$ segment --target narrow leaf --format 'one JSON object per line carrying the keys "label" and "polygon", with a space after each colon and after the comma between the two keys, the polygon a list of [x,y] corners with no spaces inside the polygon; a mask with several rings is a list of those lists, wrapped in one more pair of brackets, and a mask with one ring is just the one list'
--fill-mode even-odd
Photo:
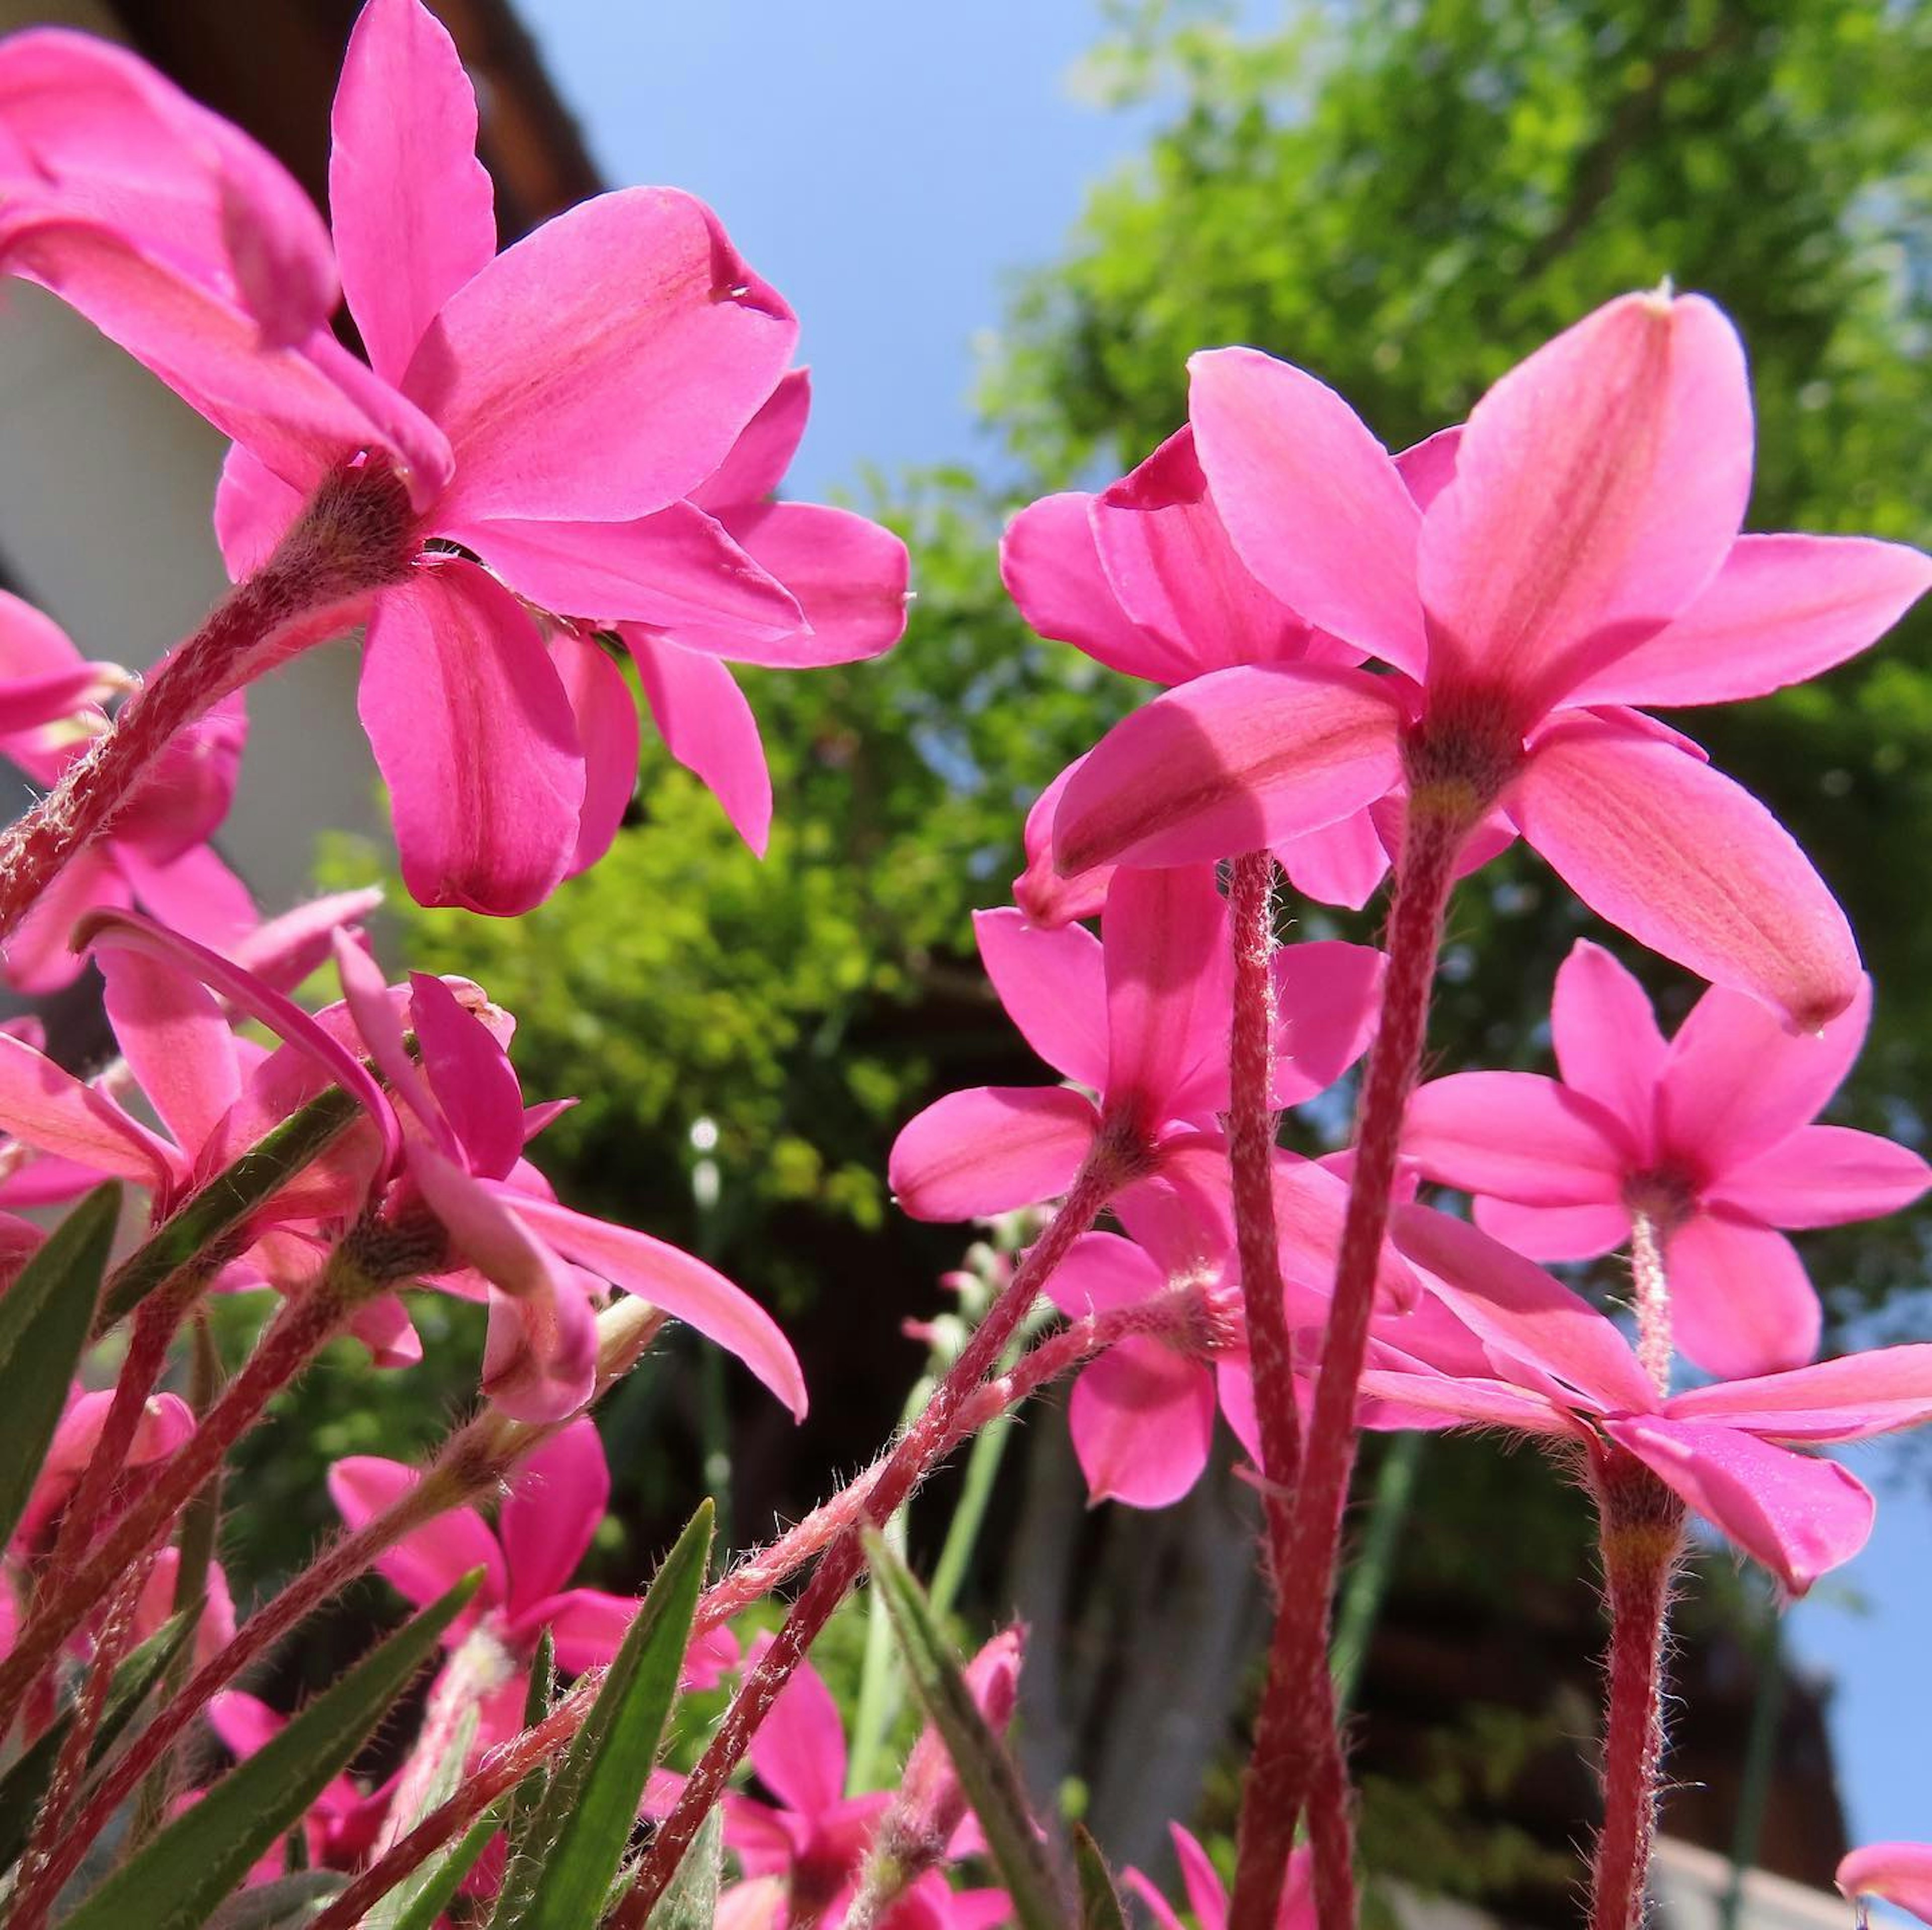
{"label": "narrow leaf", "polygon": [[1080,1930],[1127,1930],[1123,1908],[1111,1873],[1096,1842],[1083,1824],[1076,1824],[1072,1834],[1080,1904]]}
{"label": "narrow leaf", "polygon": [[[177,1614],[125,1656],[116,1671],[90,1752],[90,1765],[104,1758],[184,1644],[192,1625],[199,1617],[196,1613]],[[51,1777],[74,1716],[70,1707],[32,1744],[0,1779],[0,1869],[11,1864],[25,1849],[33,1818]]]}
{"label": "narrow leaf", "polygon": [[599,1695],[550,1780],[530,1836],[532,1849],[507,1880],[490,1930],[580,1930],[598,1920],[635,1825],[639,1806],[677,1690],[690,1632],[708,1561],[715,1512],[709,1499],[701,1505],[656,1575],[609,1669]]}
{"label": "narrow leaf", "polygon": [[[541,1808],[549,1779],[547,1767],[539,1764],[528,1773],[511,1794],[506,1827],[509,1863],[513,1865],[522,1855],[533,1821]],[[526,1731],[537,1725],[549,1715],[556,1689],[554,1636],[547,1627],[540,1635],[528,1678],[521,1727]]]}
{"label": "narrow leaf", "polygon": [[87,1338],[122,1204],[121,1185],[110,1182],[88,1194],[47,1238],[0,1299],[0,1546],[10,1537],[26,1505],[65,1404],[66,1396]]}
{"label": "narrow leaf", "polygon": [[717,1917],[723,1858],[723,1809],[721,1804],[709,1811],[673,1878],[647,1919],[646,1930],[712,1930]]}
{"label": "narrow leaf", "polygon": [[460,1841],[441,1860],[428,1864],[418,1889],[396,1924],[396,1930],[433,1930],[505,1818],[505,1806],[500,1802],[479,1817]]}
{"label": "narrow leaf", "polygon": [[908,1671],[926,1713],[942,1740],[988,1845],[1023,1930],[1067,1930],[1076,1918],[1068,1901],[1068,1889],[1055,1870],[1028,1809],[1020,1780],[1000,1740],[986,1722],[966,1684],[959,1660],[910,1572],[876,1531],[867,1530],[864,1542],[874,1578],[884,1595]]}
{"label": "narrow leaf", "polygon": [[480,1570],[466,1576],[418,1617],[394,1633],[86,1898],[64,1922],[64,1930],[191,1930],[203,1923],[283,1831],[302,1817],[329,1779],[342,1770],[429,1656],[481,1583]]}
{"label": "narrow leaf", "polygon": [[[398,1841],[455,1794],[462,1782],[469,1754],[480,1726],[481,1709],[473,1700],[462,1711],[445,1748],[406,1818],[399,1819],[394,1828],[394,1839]],[[418,1869],[379,1901],[363,1918],[362,1930],[395,1930],[422,1890],[431,1879],[433,1871]]]}
{"label": "narrow leaf", "polygon": [[318,1913],[320,1906],[348,1885],[349,1877],[337,1872],[309,1870],[296,1872],[240,1892],[220,1906],[208,1921],[207,1930],[294,1930]]}

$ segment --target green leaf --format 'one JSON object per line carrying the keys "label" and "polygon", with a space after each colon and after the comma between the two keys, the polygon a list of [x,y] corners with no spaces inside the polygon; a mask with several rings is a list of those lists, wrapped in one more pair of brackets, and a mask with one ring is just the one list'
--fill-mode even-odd
{"label": "green leaf", "polygon": [[[394,1834],[398,1841],[456,1793],[462,1782],[469,1754],[480,1725],[480,1707],[473,1699],[464,1707],[445,1747],[407,1817],[398,1820]],[[374,1905],[363,1918],[361,1930],[396,1930],[422,1890],[433,1880],[434,1869],[418,1869]]]}
{"label": "green leaf", "polygon": [[910,1572],[876,1531],[867,1530],[864,1543],[875,1579],[883,1593],[911,1677],[927,1715],[944,1743],[1004,1882],[1022,1930],[1067,1930],[1074,1920],[1066,1886],[1054,1869],[1029,1812],[1018,1777],[1002,1743],[985,1721],[964,1681],[959,1661]]}
{"label": "green leaf", "polygon": [[208,1921],[207,1930],[294,1930],[319,1913],[320,1907],[346,1887],[350,1878],[338,1872],[308,1870],[297,1872],[240,1892],[220,1906]]}
{"label": "green leaf", "polygon": [[[199,1612],[174,1615],[153,1635],[130,1652],[116,1668],[89,1754],[90,1765],[104,1758],[185,1643]],[[25,1849],[33,1816],[47,1787],[73,1719],[70,1707],[32,1744],[0,1779],[0,1869],[11,1864]]]}
{"label": "green leaf", "polygon": [[702,1504],[655,1576],[584,1725],[552,1776],[528,1838],[536,1852],[513,1866],[491,1921],[491,1930],[580,1930],[598,1922],[633,1832],[638,1808],[678,1687],[689,1634],[708,1563],[714,1512],[709,1499]]}
{"label": "green leaf", "polygon": [[501,1801],[483,1813],[462,1838],[440,1860],[428,1864],[411,1902],[397,1921],[394,1930],[432,1930],[506,1816],[506,1804]]}
{"label": "green leaf", "polygon": [[1072,1835],[1075,1863],[1079,1891],[1080,1930],[1127,1930],[1123,1908],[1111,1873],[1094,1839],[1083,1824],[1075,1824]]}
{"label": "green leaf", "polygon": [[88,1335],[121,1208],[122,1188],[110,1182],[88,1194],[49,1236],[0,1300],[0,1545],[11,1536],[41,1469]]}
{"label": "green leaf", "polygon": [[[533,1821],[542,1806],[548,1782],[548,1767],[540,1764],[524,1778],[510,1796],[506,1826],[508,1863],[512,1866],[522,1857]],[[556,1689],[554,1637],[550,1629],[545,1627],[539,1638],[526,1685],[522,1727],[527,1731],[549,1716]]]}
{"label": "green leaf", "polygon": [[191,1930],[202,1924],[280,1833],[302,1816],[330,1779],[341,1770],[435,1649],[445,1632],[473,1596],[482,1576],[476,1570],[382,1644],[86,1898],[64,1922],[64,1930]]}
{"label": "green leaf", "polygon": [[723,1852],[723,1812],[722,1804],[710,1810],[670,1884],[650,1914],[645,1930],[714,1930],[722,1881]]}

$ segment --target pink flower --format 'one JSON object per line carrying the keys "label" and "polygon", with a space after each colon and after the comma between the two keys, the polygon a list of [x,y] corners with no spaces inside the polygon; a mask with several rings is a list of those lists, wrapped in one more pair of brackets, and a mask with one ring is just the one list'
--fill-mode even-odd
{"label": "pink flower", "polygon": [[[1180,1870],[1184,1889],[1199,1930],[1226,1930],[1228,1901],[1226,1887],[1202,1844],[1182,1826],[1170,1823],[1169,1830]],[[1290,1859],[1276,1920],[1278,1930],[1310,1930],[1316,1921],[1312,1892],[1312,1852],[1305,1848],[1296,1851]],[[1124,1880],[1149,1907],[1160,1930],[1185,1930],[1180,1917],[1149,1878],[1137,1869],[1130,1868],[1123,1872]]]}
{"label": "pink flower", "polygon": [[1592,909],[1666,957],[1781,1008],[1801,1028],[1815,1028],[1844,1008],[1857,989],[1857,953],[1841,913],[1801,852],[1758,802],[1706,766],[1690,745],[1624,706],[1713,703],[1756,696],[1820,673],[1869,645],[1932,583],[1932,562],[1912,549],[1864,539],[1738,535],[1750,478],[1753,431],[1742,350],[1724,316],[1702,298],[1637,294],[1601,307],[1502,378],[1457,431],[1410,452],[1408,479],[1343,400],[1306,373],[1246,348],[1204,352],[1193,358],[1190,414],[1199,465],[1236,554],[1266,590],[1310,624],[1403,674],[1404,682],[1339,665],[1279,663],[1222,670],[1159,698],[1112,731],[1067,784],[1055,822],[1055,860],[1070,874],[1106,862],[1172,865],[1265,847],[1341,821],[1402,786],[1472,827],[1496,805]]}
{"label": "pink flower", "polygon": [[1659,1395],[1625,1338],[1610,1321],[1540,1269],[1471,1225],[1425,1207],[1397,1208],[1394,1234],[1400,1251],[1423,1272],[1425,1293],[1446,1308],[1482,1349],[1488,1372],[1474,1368],[1463,1346],[1440,1352],[1434,1335],[1386,1320],[1361,1390],[1410,1410],[1403,1425],[1430,1412],[1455,1424],[1503,1427],[1550,1441],[1616,1445],[1640,1460],[1706,1520],[1798,1593],[1858,1552],[1869,1534],[1875,1506],[1870,1493],[1840,1465],[1793,1449],[1864,1438],[1932,1419],[1932,1345],[1888,1347],[1773,1374],[1715,1383],[1666,1398]]}
{"label": "pink flower", "polygon": [[1862,983],[1850,1008],[1812,1036],[1791,1035],[1756,1002],[1718,987],[1707,991],[1668,1045],[1640,984],[1604,950],[1580,941],[1558,972],[1551,1027],[1562,1079],[1500,1071],[1458,1074],[1422,1086],[1410,1101],[1403,1146],[1430,1178],[1474,1192],[1478,1224],[1538,1260],[1578,1260],[1612,1250],[1628,1238],[1634,1212],[1652,1221],[1666,1248],[1674,1336],[1688,1357],[1708,1371],[1728,1376],[1762,1373],[1808,1362],[1817,1351],[1820,1304],[1796,1250],[1776,1228],[1837,1225],[1906,1206],[1932,1185],[1932,1171],[1916,1153],[1874,1134],[1810,1122],[1845,1076],[1862,1044],[1869,1016],[1869,985]]}
{"label": "pink flower", "polygon": [[[112,1399],[112,1389],[85,1392],[77,1383],[69,1389],[67,1404],[10,1542],[10,1551],[25,1558],[37,1551],[77,1485],[100,1439]],[[172,1455],[194,1431],[194,1413],[179,1396],[164,1392],[148,1397],[124,1460],[128,1470],[148,1467]]]}
{"label": "pink flower", "polygon": [[[945,1220],[989,1215],[1057,1197],[1066,1191],[1097,1138],[1114,1134],[1157,1160],[1162,1146],[1214,1121],[1226,1104],[1232,978],[1226,906],[1209,866],[1121,871],[1110,886],[1099,940],[1080,926],[1042,929],[1014,910],[975,914],[982,958],[1003,1005],[1036,1052],[1058,1071],[1099,1094],[1097,1102],[1066,1087],[983,1087],[952,1094],[921,1113],[898,1136],[888,1171],[903,1207],[916,1218]],[[1329,1086],[1364,1050],[1372,1023],[1384,961],[1370,948],[1323,942],[1284,948],[1274,955],[1279,1010],[1274,1098],[1279,1106],[1298,1104]]]}
{"label": "pink flower", "polygon": [[1850,1853],[1839,1864],[1835,1880],[1838,1890],[1854,1902],[1869,1895],[1877,1896],[1932,1923],[1932,1846],[1902,1842],[1881,1842],[1864,1846]]}
{"label": "pink flower", "polygon": [[[302,1827],[311,1868],[341,1870],[355,1869],[367,1858],[379,1838],[396,1785],[394,1779],[365,1794],[347,1775],[338,1775],[326,1785],[304,1812]],[[210,1698],[207,1719],[220,1740],[239,1761],[255,1755],[285,1728],[288,1719],[247,1692],[227,1689]],[[256,1868],[254,1881],[281,1875],[286,1863],[285,1850],[280,1844]]]}
{"label": "pink flower", "polygon": [[[258,924],[249,891],[207,842],[229,812],[248,730],[239,694],[219,703],[168,744],[146,781],[121,807],[106,833],[76,856],[9,940],[1,966],[8,983],[22,991],[44,994],[73,982],[85,963],[68,946],[69,932],[83,914],[98,907],[138,905],[170,925],[220,950],[232,951]],[[110,666],[88,663],[50,619],[2,592],[0,597],[0,751],[45,790],[108,724],[98,700],[132,680]]]}

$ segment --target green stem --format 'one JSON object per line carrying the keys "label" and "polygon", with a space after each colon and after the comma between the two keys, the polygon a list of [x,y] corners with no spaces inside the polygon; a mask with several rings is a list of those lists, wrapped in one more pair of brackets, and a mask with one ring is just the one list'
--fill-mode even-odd
{"label": "green stem", "polygon": [[1342,1593],[1331,1652],[1331,1668],[1337,1717],[1345,1717],[1352,1704],[1398,1555],[1413,1496],[1427,1435],[1406,1431],[1392,1436],[1377,1473],[1366,1536]]}

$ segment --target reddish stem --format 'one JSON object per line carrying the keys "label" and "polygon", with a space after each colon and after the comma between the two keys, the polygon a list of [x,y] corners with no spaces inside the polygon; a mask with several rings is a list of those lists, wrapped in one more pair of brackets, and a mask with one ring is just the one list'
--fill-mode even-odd
{"label": "reddish stem", "polygon": [[1420,792],[1412,794],[1390,919],[1388,960],[1380,1020],[1364,1077],[1350,1189],[1312,1420],[1295,1500],[1265,1686],[1244,1800],[1228,1930],[1273,1930],[1294,1832],[1324,1752],[1334,1749],[1331,1696],[1324,1694],[1330,1605],[1344,1508],[1357,1446],[1355,1411],[1408,1097],[1417,1077],[1447,899],[1470,817],[1468,802],[1436,806]]}
{"label": "reddish stem", "polygon": [[68,767],[55,787],[0,837],[0,941],[9,937],[70,861],[109,826],[122,806],[132,798],[170,742],[222,697],[296,643],[316,642],[356,621],[358,602],[370,591],[403,580],[415,550],[406,490],[385,464],[366,462],[340,466],[325,479],[268,561],[218,602],[199,631],[178,646],[122,708],[110,729]]}
{"label": "reddish stem", "polygon": [[1592,1485],[1598,1503],[1606,1599],[1611,1622],[1604,1770],[1605,1816],[1593,1869],[1591,1930],[1639,1930],[1643,1919],[1647,1870],[1654,1832],[1664,1736],[1661,1711],[1663,1665],[1672,1580],[1684,1542],[1685,1509],[1681,1500],[1636,1458],[1619,1448],[1598,1446],[1592,1449]]}

